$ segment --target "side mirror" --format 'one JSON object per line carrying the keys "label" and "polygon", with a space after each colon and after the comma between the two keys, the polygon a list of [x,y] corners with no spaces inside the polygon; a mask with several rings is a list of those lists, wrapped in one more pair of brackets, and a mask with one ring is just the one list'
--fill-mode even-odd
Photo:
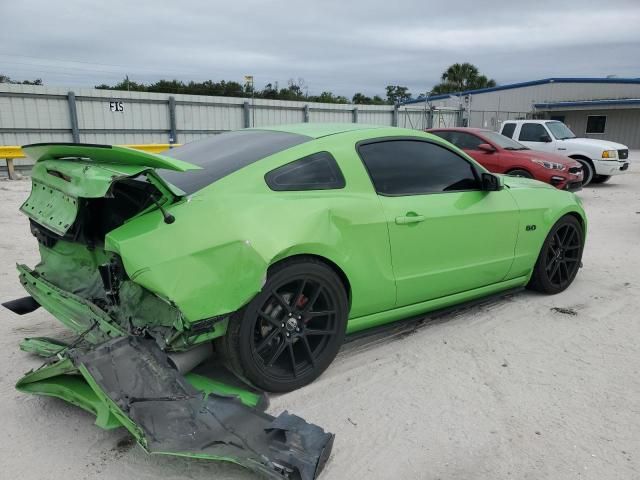
{"label": "side mirror", "polygon": [[497,191],[502,190],[504,186],[501,178],[496,175],[489,173],[483,172],[481,176],[482,191]]}
{"label": "side mirror", "polygon": [[548,143],[552,142],[552,141],[551,137],[547,134],[544,134],[540,136],[540,141],[543,142]]}
{"label": "side mirror", "polygon": [[482,143],[477,146],[477,149],[482,151],[486,153],[493,153],[495,152],[495,148],[489,144],[487,143]]}

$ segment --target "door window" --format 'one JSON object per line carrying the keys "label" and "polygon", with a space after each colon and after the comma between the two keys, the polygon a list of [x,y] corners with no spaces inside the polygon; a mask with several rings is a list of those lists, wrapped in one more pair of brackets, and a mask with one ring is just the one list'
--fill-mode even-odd
{"label": "door window", "polygon": [[521,128],[519,139],[520,141],[539,142],[544,142],[543,137],[548,136],[548,134],[546,130],[542,124],[534,123],[524,123]]}
{"label": "door window", "polygon": [[379,194],[392,196],[426,194],[481,189],[475,170],[470,162],[446,148],[429,142],[409,140],[392,140],[387,141],[363,144],[359,146],[358,151],[368,171],[375,188]]}

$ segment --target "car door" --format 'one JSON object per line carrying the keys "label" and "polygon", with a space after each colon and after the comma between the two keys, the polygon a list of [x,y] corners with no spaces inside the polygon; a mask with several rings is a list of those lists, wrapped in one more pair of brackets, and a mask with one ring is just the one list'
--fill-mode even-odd
{"label": "car door", "polygon": [[531,122],[524,122],[521,126],[517,140],[519,142],[532,149],[541,151],[554,152],[556,148],[553,137],[543,124]]}
{"label": "car door", "polygon": [[449,149],[425,139],[411,137],[360,142],[358,150],[381,201],[388,225],[393,269],[397,288],[397,306],[404,306],[469,290],[499,282],[505,278],[512,264],[519,220],[518,208],[508,190],[488,192],[480,189],[476,168],[470,161]]}

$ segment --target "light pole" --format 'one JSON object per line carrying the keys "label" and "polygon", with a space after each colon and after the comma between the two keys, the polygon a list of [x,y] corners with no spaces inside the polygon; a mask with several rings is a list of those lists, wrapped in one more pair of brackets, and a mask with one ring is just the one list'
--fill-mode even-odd
{"label": "light pole", "polygon": [[244,78],[245,85],[245,89],[251,89],[251,96],[252,102],[251,101],[252,122],[252,127],[255,127],[255,96],[254,79],[253,75],[245,75]]}

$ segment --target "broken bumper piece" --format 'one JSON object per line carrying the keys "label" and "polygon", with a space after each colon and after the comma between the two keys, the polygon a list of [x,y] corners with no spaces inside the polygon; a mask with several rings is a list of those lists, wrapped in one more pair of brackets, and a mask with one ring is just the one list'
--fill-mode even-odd
{"label": "broken bumper piece", "polygon": [[28,374],[18,382],[17,389],[26,392],[60,397],[97,415],[96,423],[106,429],[124,425],[147,452],[226,461],[237,463],[269,478],[309,480],[317,478],[331,453],[334,435],[287,412],[274,417],[257,408],[260,396],[191,374],[184,376],[171,366],[166,355],[153,340],[130,336],[113,339],[89,350],[68,350],[60,360]]}

